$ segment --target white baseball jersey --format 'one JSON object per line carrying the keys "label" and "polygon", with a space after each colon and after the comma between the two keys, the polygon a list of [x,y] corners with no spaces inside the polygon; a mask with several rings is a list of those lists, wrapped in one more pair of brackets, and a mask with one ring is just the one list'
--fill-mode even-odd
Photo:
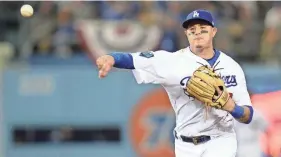
{"label": "white baseball jersey", "polygon": [[[189,79],[195,70],[203,64],[208,65],[210,64],[204,59],[192,53],[188,47],[173,53],[161,50],[159,51],[151,52],[132,53],[135,68],[133,71],[134,76],[139,84],[146,83],[161,84],[165,89],[168,95],[176,116],[176,125],[175,130],[178,135],[191,136],[206,135],[215,136],[219,136],[226,133],[234,133],[234,119],[228,112],[212,108],[207,110],[205,106],[199,101],[190,96],[185,92],[186,84]],[[214,65],[217,73],[221,75],[224,81],[228,91],[232,96],[237,105],[251,105],[250,97],[247,90],[246,83],[243,71],[238,63],[224,53],[217,50],[218,55],[219,55]]]}

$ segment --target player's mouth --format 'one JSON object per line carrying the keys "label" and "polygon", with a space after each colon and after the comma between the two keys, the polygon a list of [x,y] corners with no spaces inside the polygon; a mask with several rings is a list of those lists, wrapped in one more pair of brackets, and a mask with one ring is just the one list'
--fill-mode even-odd
{"label": "player's mouth", "polygon": [[200,40],[204,38],[201,37],[197,37],[193,40]]}

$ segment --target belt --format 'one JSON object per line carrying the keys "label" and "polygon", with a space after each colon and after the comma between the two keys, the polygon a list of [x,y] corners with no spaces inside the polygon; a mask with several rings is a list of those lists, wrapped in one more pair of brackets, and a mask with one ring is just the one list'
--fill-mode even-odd
{"label": "belt", "polygon": [[[181,135],[180,138],[181,140],[185,142],[192,143],[195,145],[201,144],[206,142],[212,139],[210,138],[212,137],[204,135],[200,136],[189,137]],[[178,139],[179,139],[179,138],[176,133],[175,131],[175,138]]]}

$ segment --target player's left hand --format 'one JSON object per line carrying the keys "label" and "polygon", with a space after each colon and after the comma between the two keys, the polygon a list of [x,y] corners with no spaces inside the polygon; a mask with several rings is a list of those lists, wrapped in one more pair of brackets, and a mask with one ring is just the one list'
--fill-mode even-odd
{"label": "player's left hand", "polygon": [[228,93],[224,84],[224,82],[220,77],[220,76],[215,73],[213,69],[208,67],[209,66],[200,66],[193,74],[193,75],[188,82],[187,85],[186,89],[189,94],[204,103],[205,105],[213,107],[219,109],[223,109],[223,108],[228,101],[230,97]]}

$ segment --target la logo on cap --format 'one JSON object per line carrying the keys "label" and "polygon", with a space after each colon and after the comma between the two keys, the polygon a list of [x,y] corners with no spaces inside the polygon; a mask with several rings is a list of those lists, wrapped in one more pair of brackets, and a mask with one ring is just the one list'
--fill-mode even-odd
{"label": "la logo on cap", "polygon": [[193,16],[194,17],[199,17],[199,13],[196,11],[194,11]]}

